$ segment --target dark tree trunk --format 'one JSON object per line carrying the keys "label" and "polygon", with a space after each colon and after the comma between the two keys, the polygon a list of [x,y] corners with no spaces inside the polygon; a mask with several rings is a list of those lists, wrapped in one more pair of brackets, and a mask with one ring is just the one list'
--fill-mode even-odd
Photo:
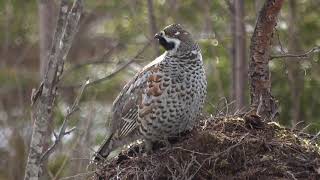
{"label": "dark tree trunk", "polygon": [[250,52],[249,77],[250,81],[250,89],[251,107],[256,115],[260,116],[267,121],[271,121],[277,113],[277,106],[275,98],[271,94],[271,77],[268,64],[270,57],[270,47],[274,29],[276,25],[277,17],[279,13],[282,6],[284,0],[266,0],[264,5],[259,13],[257,21],[253,35],[251,39]]}
{"label": "dark tree trunk", "polygon": [[235,110],[239,110],[244,108],[245,104],[245,89],[247,86],[247,72],[246,49],[246,44],[245,40],[246,38],[244,22],[244,0],[236,0],[233,2],[232,31],[233,38],[232,57],[233,58],[232,65],[232,86],[233,84],[232,93],[232,98],[234,101],[234,106]]}
{"label": "dark tree trunk", "polygon": [[[148,12],[149,20],[150,32],[150,36],[152,39],[157,32],[156,19],[154,13],[153,0],[149,0],[147,1],[148,3]],[[159,56],[160,54],[160,50],[158,45],[155,40],[153,43],[153,48],[155,52],[155,57]]]}
{"label": "dark tree trunk", "polygon": [[[289,84],[291,92],[291,105],[292,103],[291,114],[292,121],[291,123],[294,128],[297,124],[298,124],[302,125],[303,124],[298,122],[302,122],[301,117],[301,106],[300,108],[304,79],[304,72],[301,70],[299,60],[298,58],[292,58],[294,59],[290,59],[290,61],[286,61],[286,65],[288,70],[288,74]],[[301,49],[299,41],[299,35],[298,37],[299,32],[297,24],[298,20],[296,14],[298,13],[297,11],[297,7],[296,0],[290,0],[289,3],[289,27],[288,25],[289,37],[288,48],[289,52],[287,53],[296,54],[302,51],[301,50]]]}

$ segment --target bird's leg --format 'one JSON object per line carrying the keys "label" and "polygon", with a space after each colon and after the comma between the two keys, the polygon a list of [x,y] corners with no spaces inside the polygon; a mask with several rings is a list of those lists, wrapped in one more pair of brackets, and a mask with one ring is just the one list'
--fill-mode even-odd
{"label": "bird's leg", "polygon": [[137,153],[142,154],[143,152],[143,148],[144,150],[145,144],[144,143],[140,143],[139,145],[138,143],[138,149]]}
{"label": "bird's leg", "polygon": [[148,154],[152,153],[153,147],[153,142],[151,140],[147,140],[146,138],[145,143],[145,149],[147,154],[148,152]]}
{"label": "bird's leg", "polygon": [[169,140],[167,136],[166,138],[165,138],[162,140],[166,148],[171,148],[172,146],[172,145]]}

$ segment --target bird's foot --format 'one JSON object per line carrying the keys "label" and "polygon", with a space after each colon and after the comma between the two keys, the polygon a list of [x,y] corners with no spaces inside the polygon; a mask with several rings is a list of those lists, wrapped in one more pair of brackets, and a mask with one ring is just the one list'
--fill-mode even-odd
{"label": "bird's foot", "polygon": [[145,153],[147,154],[151,154],[153,151],[153,142],[149,140],[145,140],[145,147],[144,145],[145,149]]}

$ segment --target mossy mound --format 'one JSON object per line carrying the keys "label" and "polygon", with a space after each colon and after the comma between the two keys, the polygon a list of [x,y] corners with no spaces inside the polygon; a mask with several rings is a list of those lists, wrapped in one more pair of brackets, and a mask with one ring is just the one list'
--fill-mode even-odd
{"label": "mossy mound", "polygon": [[258,127],[252,126],[250,122],[238,117],[225,117],[223,118],[209,118],[202,121],[193,131],[182,137],[170,147],[164,147],[157,150],[150,155],[136,154],[129,151],[123,153],[119,159],[104,165],[99,166],[96,174],[92,179],[182,179],[320,179],[320,148],[315,141],[316,137],[294,130],[288,129],[280,126],[275,123],[262,124]]}

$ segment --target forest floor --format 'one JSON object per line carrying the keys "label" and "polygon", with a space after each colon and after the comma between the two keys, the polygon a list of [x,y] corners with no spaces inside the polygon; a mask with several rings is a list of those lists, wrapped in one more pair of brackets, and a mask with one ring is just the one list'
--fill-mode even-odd
{"label": "forest floor", "polygon": [[118,159],[103,165],[98,166],[96,173],[93,179],[198,179],[305,179],[320,179],[320,149],[317,143],[317,137],[299,131],[286,128],[281,126],[276,123],[256,123],[249,119],[245,119],[238,117],[224,117],[220,118],[208,118],[204,120],[193,130],[178,138],[177,142],[173,143],[171,147],[165,147],[159,148],[149,155],[141,153],[134,153],[132,149],[121,154]]}

